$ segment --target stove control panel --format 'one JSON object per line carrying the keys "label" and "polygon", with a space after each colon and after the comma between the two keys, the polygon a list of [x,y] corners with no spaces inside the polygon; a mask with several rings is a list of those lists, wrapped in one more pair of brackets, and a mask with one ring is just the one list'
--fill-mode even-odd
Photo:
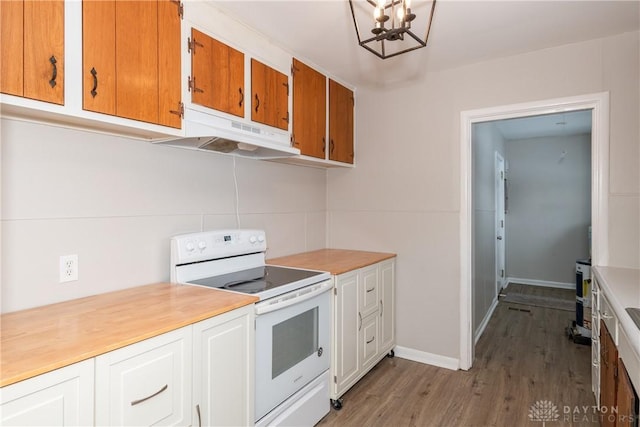
{"label": "stove control panel", "polygon": [[261,252],[266,252],[266,236],[264,230],[244,229],[231,229],[227,230],[218,230],[187,234],[173,237],[171,241],[171,246],[172,262],[175,265],[223,258]]}

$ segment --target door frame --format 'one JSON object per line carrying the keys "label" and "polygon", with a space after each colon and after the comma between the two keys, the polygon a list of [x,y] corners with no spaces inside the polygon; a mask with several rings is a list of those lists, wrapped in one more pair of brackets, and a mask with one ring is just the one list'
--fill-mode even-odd
{"label": "door frame", "polygon": [[591,151],[592,155],[591,166],[592,265],[609,265],[608,214],[609,158],[609,92],[601,92],[571,97],[551,99],[472,110],[461,111],[460,116],[460,248],[460,345],[459,368],[466,370],[472,367],[475,348],[472,327],[473,312],[472,263],[473,248],[472,199],[472,124],[503,119],[517,118],[581,110],[592,110]]}
{"label": "door frame", "polygon": [[[495,185],[494,200],[495,207],[494,230],[494,235],[497,239],[501,229],[501,235],[502,239],[499,241],[496,240],[494,252],[495,256],[495,278],[494,283],[496,291],[495,296],[497,298],[501,289],[505,287],[506,275],[506,219],[505,210],[506,206],[505,195],[506,163],[502,155],[496,150],[494,156],[494,181]],[[498,273],[500,264],[502,266],[503,273],[501,277]],[[501,219],[503,223],[501,228],[498,223]],[[502,177],[498,178],[499,172],[502,172]],[[498,250],[501,245],[502,251]]]}

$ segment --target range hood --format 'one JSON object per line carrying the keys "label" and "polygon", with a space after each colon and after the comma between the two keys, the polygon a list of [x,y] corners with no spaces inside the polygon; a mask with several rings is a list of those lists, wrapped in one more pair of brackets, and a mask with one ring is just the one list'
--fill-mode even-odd
{"label": "range hood", "polygon": [[185,136],[172,139],[153,141],[154,143],[176,147],[216,152],[250,158],[261,159],[274,159],[295,156],[300,154],[299,150],[290,146],[289,134],[255,124],[227,118],[186,108],[184,122]]}

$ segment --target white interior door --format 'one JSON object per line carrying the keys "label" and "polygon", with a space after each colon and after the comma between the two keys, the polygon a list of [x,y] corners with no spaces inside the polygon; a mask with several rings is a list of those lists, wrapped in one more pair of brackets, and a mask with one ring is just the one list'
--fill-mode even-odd
{"label": "white interior door", "polygon": [[496,295],[498,295],[506,283],[505,248],[505,187],[506,181],[505,162],[503,157],[496,151],[495,154],[495,231],[496,241],[495,249],[496,271]]}

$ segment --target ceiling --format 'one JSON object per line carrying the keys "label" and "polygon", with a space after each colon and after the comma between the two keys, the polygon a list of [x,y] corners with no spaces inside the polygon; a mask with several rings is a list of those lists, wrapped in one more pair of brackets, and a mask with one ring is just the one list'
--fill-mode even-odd
{"label": "ceiling", "polygon": [[[220,10],[260,32],[291,53],[354,86],[380,85],[420,78],[425,72],[442,70],[500,57],[637,30],[640,28],[640,1],[597,1],[593,0],[573,1],[516,0],[510,1],[480,1],[437,0],[427,47],[383,61],[358,45],[348,0],[296,0],[284,1],[262,0],[212,0]],[[415,23],[428,15],[430,0],[412,0],[413,10],[417,16]],[[362,8],[361,0],[356,0],[356,7]]]}
{"label": "ceiling", "polygon": [[591,120],[592,114],[591,110],[577,111],[511,119],[499,120],[494,122],[496,126],[506,140],[512,140],[572,135],[587,134],[591,132],[592,121]]}

